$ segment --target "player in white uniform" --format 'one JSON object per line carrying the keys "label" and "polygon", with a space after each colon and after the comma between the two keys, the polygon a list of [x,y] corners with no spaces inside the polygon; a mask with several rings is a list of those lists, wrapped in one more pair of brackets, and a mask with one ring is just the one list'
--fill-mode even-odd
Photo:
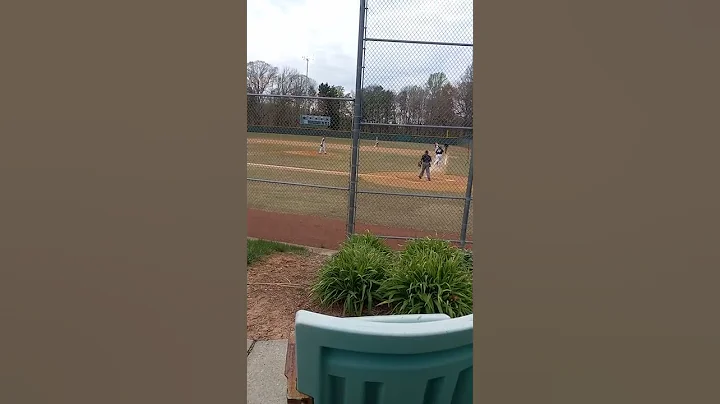
{"label": "player in white uniform", "polygon": [[326,140],[324,136],[321,141],[319,152],[319,153],[324,154],[326,154]]}
{"label": "player in white uniform", "polygon": [[435,155],[436,153],[435,165],[437,166],[442,164],[443,156],[443,150],[438,143],[435,143]]}

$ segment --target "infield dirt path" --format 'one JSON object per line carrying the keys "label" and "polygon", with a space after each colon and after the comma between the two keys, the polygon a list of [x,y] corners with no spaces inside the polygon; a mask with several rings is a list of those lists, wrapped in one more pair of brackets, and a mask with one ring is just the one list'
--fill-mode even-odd
{"label": "infield dirt path", "polygon": [[[336,249],[346,239],[346,222],[342,220],[302,215],[262,211],[254,209],[248,209],[247,217],[248,236],[258,238],[308,246],[321,248]],[[459,239],[459,234],[437,234],[418,230],[398,228],[357,223],[354,230],[359,233],[369,230],[374,234],[401,237],[422,237],[429,236],[455,240]],[[388,245],[394,249],[401,249],[406,240],[387,240]],[[471,244],[467,244],[467,248],[471,248]],[[469,242],[473,239],[468,237]]]}
{"label": "infield dirt path", "polygon": [[[311,147],[315,149],[319,142],[315,143],[307,141],[293,140],[262,139],[254,138],[248,138],[248,144],[271,144],[305,148]],[[420,152],[417,150],[401,148],[380,147],[368,146],[363,145],[359,147],[359,151],[370,152],[381,152],[399,155],[418,156]],[[337,143],[327,142],[327,150],[338,150],[351,151],[351,145],[342,143]],[[298,154],[305,154],[304,151],[294,151]]]}
{"label": "infield dirt path", "polygon": [[[392,172],[358,173],[359,177],[376,184],[401,188],[428,191],[441,191],[461,194],[466,191],[467,183],[467,177],[461,176],[444,174],[443,172],[432,174],[433,181],[428,182],[423,178],[419,178],[417,171],[411,172]],[[330,175],[349,176],[348,172],[276,165],[253,163],[247,163],[248,166],[274,169],[324,174]]]}

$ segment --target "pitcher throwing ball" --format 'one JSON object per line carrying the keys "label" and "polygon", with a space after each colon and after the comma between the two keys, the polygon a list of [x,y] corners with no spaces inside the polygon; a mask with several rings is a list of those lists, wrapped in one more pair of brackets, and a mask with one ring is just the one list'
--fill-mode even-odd
{"label": "pitcher throwing ball", "polygon": [[326,154],[326,140],[324,136],[321,141],[320,147],[319,149],[319,153],[322,154]]}
{"label": "pitcher throwing ball", "polygon": [[436,166],[442,164],[443,154],[443,148],[437,143],[435,143],[435,156],[436,154],[435,164]]}
{"label": "pitcher throwing ball", "polygon": [[423,174],[426,174],[428,182],[429,181],[431,180],[430,175],[430,168],[432,163],[432,159],[430,155],[429,156],[429,151],[426,150],[424,154],[421,157],[420,161],[418,162],[418,166],[421,167],[421,172],[420,170],[419,178],[422,179]]}

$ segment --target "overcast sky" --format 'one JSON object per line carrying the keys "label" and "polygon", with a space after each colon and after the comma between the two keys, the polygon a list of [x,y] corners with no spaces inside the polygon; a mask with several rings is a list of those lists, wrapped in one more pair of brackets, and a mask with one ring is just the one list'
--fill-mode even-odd
{"label": "overcast sky", "polygon": [[[292,67],[305,74],[304,56],[310,56],[309,76],[317,81],[343,86],[347,92],[354,91],[356,65],[359,0],[247,0],[248,36],[248,61],[262,60],[278,67]],[[472,43],[472,0],[368,0],[367,36],[377,38]],[[444,72],[452,82],[456,82],[472,60],[472,47],[465,47],[367,42],[364,86],[375,84],[396,90],[408,84],[422,85],[431,73]]]}

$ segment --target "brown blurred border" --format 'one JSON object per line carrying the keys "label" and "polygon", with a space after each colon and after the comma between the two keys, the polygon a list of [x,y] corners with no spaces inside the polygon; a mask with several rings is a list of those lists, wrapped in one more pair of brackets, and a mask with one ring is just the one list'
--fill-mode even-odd
{"label": "brown blurred border", "polygon": [[[28,3],[12,0],[0,5],[0,47],[3,51],[0,99],[0,397],[2,403],[242,402],[244,398],[245,239],[244,95],[241,73],[245,51],[245,4],[154,2],[106,4],[62,2]],[[717,176],[718,44],[715,3],[695,1],[495,2],[476,3],[477,96],[476,216],[476,393],[480,403],[672,403],[720,401],[714,384],[719,360],[717,320],[718,214]]]}
{"label": "brown blurred border", "polygon": [[720,363],[720,338],[718,333],[720,228],[718,178],[720,174],[719,141],[719,3],[707,1],[479,1],[475,3],[475,127],[475,242],[476,262],[475,313],[476,403],[606,403],[720,403],[716,382]]}
{"label": "brown blurred border", "polygon": [[245,2],[124,1],[120,2],[28,2],[9,0],[0,4],[0,327],[0,403],[14,404],[47,403],[245,403],[246,346],[245,229],[245,86],[242,74],[246,56]]}

